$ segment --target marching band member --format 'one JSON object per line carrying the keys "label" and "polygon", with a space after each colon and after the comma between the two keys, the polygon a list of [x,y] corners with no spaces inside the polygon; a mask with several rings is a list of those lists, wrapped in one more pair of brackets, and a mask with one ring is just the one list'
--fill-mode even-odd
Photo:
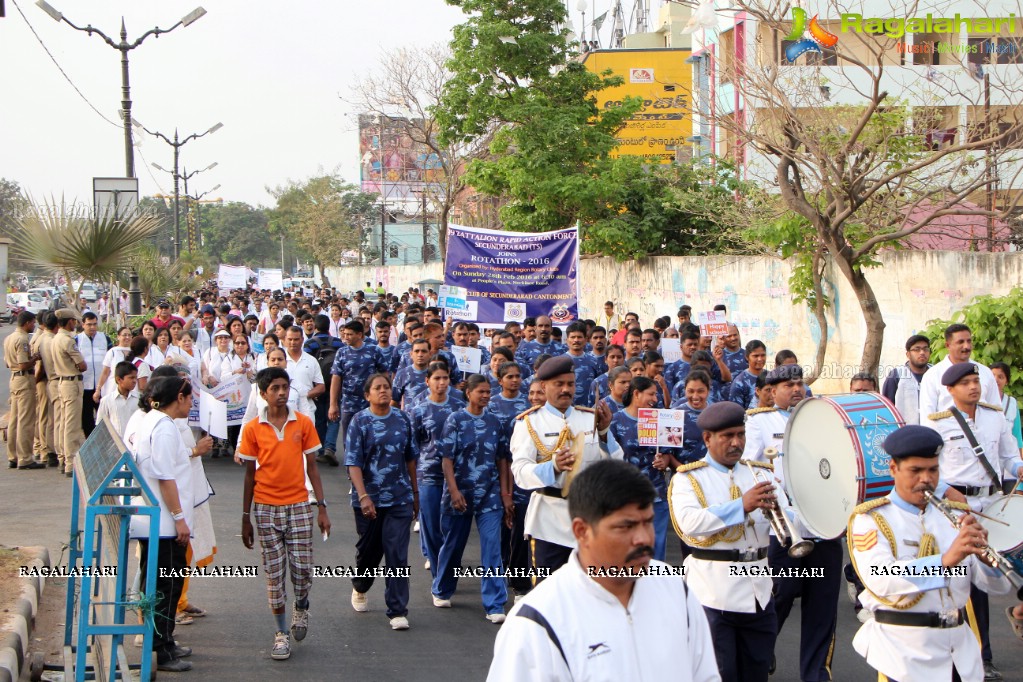
{"label": "marching band member", "polygon": [[[607,435],[612,415],[606,405],[601,404],[595,409],[573,407],[575,392],[575,372],[571,358],[562,356],[547,359],[535,374],[535,382],[542,382],[546,403],[541,407],[535,407],[519,416],[515,424],[510,444],[512,455],[512,470],[515,482],[521,489],[533,491],[526,514],[525,531],[530,538],[532,565],[553,570],[565,564],[575,544],[563,490],[570,482],[570,471],[577,471],[589,463],[610,456],[621,460],[622,452],[613,436]],[[580,438],[586,439],[582,449],[582,462],[577,462],[571,446]]]}
{"label": "marching band member", "polygon": [[[939,434],[925,426],[907,425],[890,434],[883,444],[891,458],[890,469],[895,485],[890,495],[858,505],[850,521],[848,538],[851,560],[866,589],[858,598],[875,616],[861,627],[853,641],[854,649],[891,682],[902,682],[987,679],[977,639],[965,623],[967,601],[973,584],[989,592],[1006,593],[1009,582],[996,570],[984,564],[981,558],[987,543],[985,529],[968,513],[961,516],[957,530],[936,506],[928,504],[924,491],[934,491],[938,484],[939,460],[945,442]],[[969,507],[959,502],[943,502],[947,507],[969,512]],[[940,569],[958,567],[966,571],[948,574]]]}
{"label": "marching band member", "polygon": [[773,483],[768,479],[772,465],[750,461],[751,466],[766,470],[760,480],[741,458],[745,443],[745,413],[741,407],[729,400],[706,407],[698,419],[708,454],[704,459],[678,467],[669,489],[671,515],[676,531],[689,548],[684,564],[687,584],[704,606],[721,678],[728,681],[763,682],[767,681],[777,633],[777,621],[767,561],[770,522],[763,511],[778,503],[785,510],[784,495],[775,496]]}

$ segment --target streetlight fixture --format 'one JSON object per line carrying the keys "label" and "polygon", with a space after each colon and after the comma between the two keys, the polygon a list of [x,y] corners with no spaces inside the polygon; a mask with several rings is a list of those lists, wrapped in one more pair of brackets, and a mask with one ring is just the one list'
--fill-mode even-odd
{"label": "streetlight fixture", "polygon": [[179,192],[179,149],[191,140],[200,138],[213,133],[222,128],[223,124],[219,122],[202,133],[194,133],[179,141],[178,131],[175,129],[173,140],[158,131],[151,131],[132,118],[131,124],[155,137],[161,139],[173,147],[174,152],[173,156],[174,164],[173,170],[174,184],[174,215],[175,237],[175,261],[178,257],[180,248]]}
{"label": "streetlight fixture", "polygon": [[122,117],[124,134],[126,177],[135,177],[134,156],[131,127],[131,107],[128,53],[139,46],[149,36],[158,36],[172,31],[181,26],[189,26],[207,13],[205,9],[199,6],[168,29],[155,28],[151,29],[132,42],[128,42],[125,24],[123,17],[120,32],[120,42],[113,40],[100,30],[90,25],[83,27],[75,24],[44,0],[37,0],[36,4],[58,23],[63,21],[76,30],[85,32],[91,36],[95,34],[102,38],[106,43],[121,53],[122,99]]}
{"label": "streetlight fixture", "polygon": [[581,26],[580,30],[581,36],[581,43],[583,47],[583,52],[587,51],[586,46],[587,46],[586,29],[586,18],[587,0],[578,0],[576,8],[581,14]]}
{"label": "streetlight fixture", "polygon": [[[190,211],[190,207],[194,201],[196,212],[194,222],[194,233],[190,226],[187,232],[187,236],[190,253],[193,247],[193,242],[200,247],[202,246],[201,231],[201,200],[207,195],[219,189],[221,185],[217,184],[207,191],[193,195],[188,195],[186,190],[185,198],[189,201],[186,204],[186,225]],[[210,200],[214,202],[218,200]]]}
{"label": "streetlight fixture", "polygon": [[[177,191],[179,179],[184,185],[184,190],[183,195],[188,197],[188,180],[192,177],[198,174],[212,169],[218,166],[218,162],[214,162],[201,169],[188,172],[187,168],[183,168],[181,174],[163,167],[155,162],[150,163],[156,169],[173,175],[175,187],[175,221],[178,217],[177,209],[178,193]],[[176,223],[175,228],[174,249],[175,259],[178,258],[180,251],[180,234]],[[191,252],[192,244],[189,240],[189,249]]]}

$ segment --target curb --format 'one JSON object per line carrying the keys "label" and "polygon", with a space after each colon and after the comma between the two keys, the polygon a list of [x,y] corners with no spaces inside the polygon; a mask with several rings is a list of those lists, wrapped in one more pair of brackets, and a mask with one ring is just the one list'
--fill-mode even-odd
{"label": "curb", "polygon": [[[0,623],[0,682],[18,682],[23,669],[27,663],[32,629],[45,582],[43,577],[17,578],[22,589],[21,597],[16,601],[12,609],[5,615]],[[50,561],[47,549],[43,547],[18,547],[19,550],[29,556],[26,566],[49,567]]]}

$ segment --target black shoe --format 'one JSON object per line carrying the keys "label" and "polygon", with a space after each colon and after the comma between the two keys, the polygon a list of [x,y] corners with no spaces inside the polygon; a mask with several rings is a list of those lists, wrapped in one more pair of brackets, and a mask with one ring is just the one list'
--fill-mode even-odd
{"label": "black shoe", "polygon": [[172,652],[174,657],[180,659],[189,657],[192,655],[193,651],[191,647],[187,647],[175,646]]}
{"label": "black shoe", "polygon": [[73,478],[74,474],[73,471],[65,471],[64,475],[69,478]]}
{"label": "black shoe", "polygon": [[18,468],[18,464],[17,461],[9,460],[8,465],[10,469],[14,469]]}
{"label": "black shoe", "polygon": [[1003,680],[1003,676],[994,665],[992,662],[988,661],[983,663],[984,677],[985,682]]}
{"label": "black shoe", "polygon": [[332,467],[337,467],[340,463],[333,450],[325,449],[317,459],[318,462],[325,463]]}
{"label": "black shoe", "polygon": [[774,654],[772,654],[772,657],[768,672],[769,676],[774,674],[776,670],[776,658]]}
{"label": "black shoe", "polygon": [[157,670],[167,672],[184,672],[192,669],[192,664],[189,662],[179,658],[173,658],[165,662],[157,664]]}
{"label": "black shoe", "polygon": [[22,465],[18,466],[18,470],[30,470],[45,469],[46,465],[40,462],[33,461],[27,464]]}
{"label": "black shoe", "polygon": [[49,467],[56,467],[60,466],[58,455],[55,453],[48,453],[46,460]]}

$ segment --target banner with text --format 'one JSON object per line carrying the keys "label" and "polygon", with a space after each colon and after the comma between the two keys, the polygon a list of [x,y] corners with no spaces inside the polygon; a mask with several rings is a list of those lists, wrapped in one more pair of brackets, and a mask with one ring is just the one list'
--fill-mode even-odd
{"label": "banner with text", "polygon": [[450,224],[448,230],[445,284],[466,288],[468,304],[477,303],[477,322],[502,324],[508,319],[507,304],[522,304],[529,318],[547,314],[555,324],[566,324],[578,318],[578,232],[575,228],[543,233],[526,233],[488,230]]}
{"label": "banner with text", "polygon": [[283,291],[283,271],[280,269],[259,269],[257,277],[257,288],[261,290],[278,291]]}
{"label": "banner with text", "polygon": [[245,289],[247,285],[247,273],[248,269],[244,266],[236,266],[220,264],[218,274],[218,287],[222,289]]}

